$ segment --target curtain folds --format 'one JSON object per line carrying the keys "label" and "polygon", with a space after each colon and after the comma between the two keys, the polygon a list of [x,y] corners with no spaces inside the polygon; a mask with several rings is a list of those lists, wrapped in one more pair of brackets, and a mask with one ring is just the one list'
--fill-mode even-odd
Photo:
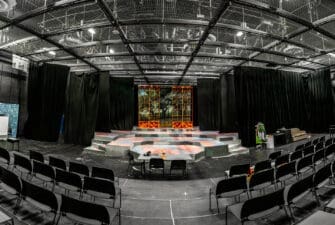
{"label": "curtain folds", "polygon": [[70,67],[52,64],[44,64],[41,66],[32,63],[29,70],[28,91],[28,118],[25,125],[24,132],[25,137],[32,139],[43,141],[57,141],[59,135],[61,119],[64,110],[66,85]]}
{"label": "curtain folds", "polygon": [[234,74],[235,80],[235,88],[237,112],[239,127],[239,134],[244,146],[255,146],[255,125],[259,122],[263,122],[266,127],[267,133],[272,133],[282,127],[291,128],[296,127],[314,133],[323,132],[327,132],[329,125],[333,123],[334,117],[332,106],[333,102],[331,90],[330,75],[330,71],[326,70],[303,74],[285,71],[247,67],[237,67]]}

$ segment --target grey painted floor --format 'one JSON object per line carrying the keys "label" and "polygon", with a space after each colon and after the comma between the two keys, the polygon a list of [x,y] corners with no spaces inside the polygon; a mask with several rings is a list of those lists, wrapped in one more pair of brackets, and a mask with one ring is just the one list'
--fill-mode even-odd
{"label": "grey painted floor", "polygon": [[[117,175],[121,174],[120,183],[120,187],[122,190],[122,224],[127,225],[166,225],[200,225],[225,224],[225,214],[218,214],[216,210],[216,204],[212,201],[211,211],[209,207],[208,191],[211,186],[222,177],[224,170],[228,169],[231,165],[246,162],[255,162],[266,158],[271,151],[265,150],[261,151],[251,150],[250,154],[235,156],[213,160],[206,159],[192,166],[189,177],[185,180],[181,179],[168,178],[162,179],[135,179],[127,176],[125,171],[127,167],[127,161],[122,159],[112,159],[101,156],[86,156],[84,162],[91,166],[94,165],[104,166],[115,170]],[[28,140],[22,140],[21,148],[21,152],[26,153],[31,149],[37,150],[42,152],[46,155],[53,154],[68,160],[75,160],[83,157],[81,153],[81,147],[77,146],[49,143],[45,143]],[[53,214],[48,215],[42,214],[24,202],[16,217],[16,224],[49,224]],[[295,209],[296,216],[300,218],[305,218],[314,211],[321,208],[316,206],[315,200],[311,193],[298,204],[302,209]],[[284,225],[290,223],[283,209],[270,217],[268,221],[262,220],[246,224],[276,224]],[[6,212],[11,215],[13,212],[13,202],[5,201],[9,196],[0,189],[0,207]],[[228,213],[228,220],[230,225],[240,224],[236,218],[230,213]],[[294,146],[300,143],[295,143],[281,148],[288,151],[295,149]],[[324,192],[331,196],[335,196],[335,192],[331,190],[325,189]],[[62,219],[59,224],[72,224],[68,219]],[[323,203],[327,202],[331,197],[323,198]],[[56,188],[56,193],[61,193],[64,191]],[[272,189],[267,190],[269,193]]]}

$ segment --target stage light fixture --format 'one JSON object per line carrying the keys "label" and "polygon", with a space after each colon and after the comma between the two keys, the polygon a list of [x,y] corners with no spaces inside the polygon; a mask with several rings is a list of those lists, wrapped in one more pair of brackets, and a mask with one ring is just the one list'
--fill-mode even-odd
{"label": "stage light fixture", "polygon": [[56,52],[54,51],[49,51],[48,53],[53,56],[57,55],[56,54]]}
{"label": "stage light fixture", "polygon": [[89,34],[90,32],[93,36],[96,32],[93,28],[89,28],[88,30]]}
{"label": "stage light fixture", "polygon": [[110,54],[114,54],[116,52],[111,48],[110,47],[109,52]]}
{"label": "stage light fixture", "polygon": [[241,37],[244,33],[242,31],[238,31],[236,34],[237,37]]}

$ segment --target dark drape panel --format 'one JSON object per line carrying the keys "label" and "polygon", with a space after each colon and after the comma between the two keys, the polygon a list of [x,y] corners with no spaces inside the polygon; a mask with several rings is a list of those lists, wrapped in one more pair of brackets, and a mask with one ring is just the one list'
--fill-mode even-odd
{"label": "dark drape panel", "polygon": [[198,111],[198,118],[199,126],[201,130],[218,130],[220,126],[220,84],[219,80],[213,79],[207,79],[198,79],[197,83]]}
{"label": "dark drape panel", "polygon": [[219,127],[220,132],[231,132],[239,130],[237,126],[236,107],[235,87],[234,80],[234,76],[229,74],[227,75],[222,75],[220,79],[220,91],[221,113],[221,118],[220,129]]}
{"label": "dark drape panel", "polygon": [[332,102],[329,70],[306,74],[302,74],[291,72],[249,67],[237,67],[235,70],[235,86],[239,128],[239,134],[243,145],[248,146],[255,146],[255,126],[257,122],[264,122],[268,133],[273,133],[279,128],[284,127],[288,128],[297,127],[305,130],[309,132],[326,132],[328,128],[329,124],[333,123],[334,119],[332,108]]}
{"label": "dark drape panel", "polygon": [[192,101],[193,105],[193,126],[197,126],[199,125],[198,120],[198,100],[197,87],[195,86],[193,86],[193,103]]}
{"label": "dark drape panel", "polygon": [[28,85],[28,118],[25,127],[25,135],[27,138],[45,141],[57,141],[59,134],[61,118],[64,110],[65,94],[67,79],[70,67],[52,64],[44,64],[39,66],[32,64],[30,67]]}
{"label": "dark drape panel", "polygon": [[138,85],[135,85],[134,88],[134,125],[137,125],[138,123]]}
{"label": "dark drape panel", "polygon": [[134,78],[115,78],[111,77],[110,80],[110,117],[111,121],[110,128],[117,130],[129,130],[133,128],[134,124],[134,84]]}
{"label": "dark drape panel", "polygon": [[96,125],[96,129],[97,131],[106,132],[110,132],[110,120],[111,122],[110,113],[110,84],[109,80],[110,78],[109,73],[102,73],[100,74],[99,91],[99,104],[97,118]]}
{"label": "dark drape panel", "polygon": [[96,73],[92,73],[88,74],[83,74],[79,75],[71,74],[68,85],[64,118],[65,122],[64,127],[65,127],[64,138],[65,142],[68,143],[77,144],[86,146],[91,144],[91,140],[94,136],[95,129],[96,125],[96,121],[98,109],[99,97],[99,75]]}

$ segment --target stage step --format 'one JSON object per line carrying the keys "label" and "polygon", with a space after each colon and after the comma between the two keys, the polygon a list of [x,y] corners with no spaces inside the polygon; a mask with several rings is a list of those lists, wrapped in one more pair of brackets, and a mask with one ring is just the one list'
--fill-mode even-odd
{"label": "stage step", "polygon": [[96,147],[92,146],[91,146],[84,148],[84,152],[88,153],[92,153],[96,154],[105,155],[105,151]]}

